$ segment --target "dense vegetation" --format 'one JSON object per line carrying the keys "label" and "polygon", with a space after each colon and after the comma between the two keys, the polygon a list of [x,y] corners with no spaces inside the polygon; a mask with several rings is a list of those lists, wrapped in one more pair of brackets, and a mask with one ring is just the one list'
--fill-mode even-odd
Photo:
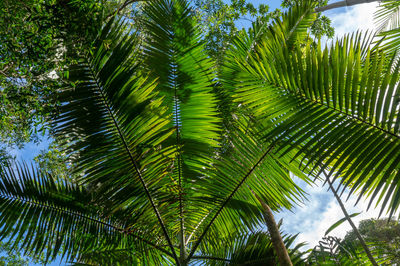
{"label": "dense vegetation", "polygon": [[[55,154],[42,154],[34,165],[20,164],[4,160],[0,175],[0,236],[16,245],[11,248],[45,261],[50,261],[59,256],[68,261],[82,265],[184,265],[195,263],[216,265],[249,263],[290,265],[328,261],[338,263],[358,260],[362,263],[375,260],[365,255],[366,247],[337,249],[335,243],[351,246],[355,240],[324,239],[329,252],[319,247],[305,255],[294,244],[295,236],[283,236],[286,248],[278,243],[281,237],[271,212],[290,207],[305,198],[303,191],[292,180],[293,174],[311,184],[316,178],[339,183],[353,194],[368,196],[392,216],[400,205],[399,177],[400,149],[399,95],[398,22],[393,15],[400,7],[398,1],[386,1],[378,14],[381,34],[355,33],[324,47],[319,40],[321,34],[333,35],[327,19],[314,12],[324,1],[284,1],[287,11],[270,13],[266,6],[255,7],[242,1],[233,1],[229,6],[221,1],[198,1],[193,5],[184,0],[130,1],[50,1],[31,0],[0,3],[2,22],[0,30],[5,33],[0,48],[1,84],[3,100],[1,136],[4,143],[18,146],[38,138],[35,131],[46,132],[54,139]],[[249,15],[254,19],[251,29],[238,31],[234,23],[239,17]],[[374,251],[376,261],[387,261],[387,257]],[[385,42],[378,41],[383,34]],[[266,224],[269,232],[262,231]]]}

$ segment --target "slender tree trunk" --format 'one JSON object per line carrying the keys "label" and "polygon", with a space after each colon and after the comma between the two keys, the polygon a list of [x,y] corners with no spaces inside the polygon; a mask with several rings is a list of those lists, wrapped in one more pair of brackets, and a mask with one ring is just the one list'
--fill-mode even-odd
{"label": "slender tree trunk", "polygon": [[348,214],[346,209],[344,205],[333,186],[329,178],[329,176],[324,170],[324,174],[326,178],[328,184],[335,197],[339,204],[342,211],[345,216],[345,217],[351,226],[356,235],[360,242],[370,261],[374,266],[378,266],[378,265],[371,253],[363,238],[356,227],[351,218]]}
{"label": "slender tree trunk", "polygon": [[327,6],[320,7],[315,9],[315,12],[322,12],[336,8],[355,5],[366,3],[376,2],[380,1],[379,2],[382,0],[344,0],[342,1],[341,1],[326,5]]}
{"label": "slender tree trunk", "polygon": [[269,231],[271,239],[271,241],[278,257],[279,264],[282,266],[291,266],[293,265],[290,258],[288,253],[281,236],[277,225],[272,212],[269,206],[260,198],[253,192],[253,193],[257,199],[258,199],[261,204],[263,208],[263,215]]}
{"label": "slender tree trunk", "polygon": [[181,226],[181,230],[179,234],[180,234],[179,239],[180,256],[179,258],[181,262],[181,266],[183,266],[187,265],[186,258],[187,260],[186,253],[185,239],[184,232],[183,223],[183,219],[182,217]]}

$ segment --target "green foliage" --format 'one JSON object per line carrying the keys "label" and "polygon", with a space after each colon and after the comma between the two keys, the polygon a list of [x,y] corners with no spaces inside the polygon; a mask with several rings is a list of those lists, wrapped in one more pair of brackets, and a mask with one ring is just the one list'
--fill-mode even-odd
{"label": "green foliage", "polygon": [[377,26],[377,31],[380,32],[394,30],[400,26],[399,23],[400,5],[398,1],[388,0],[386,0],[381,3],[378,10],[375,12],[374,19]]}
{"label": "green foliage", "polygon": [[[54,44],[53,37],[54,32],[50,27],[38,22],[38,17],[43,15],[43,11],[39,7],[41,1],[9,1],[7,0],[0,3],[0,34],[1,38],[0,55],[0,86],[1,102],[0,119],[1,127],[0,134],[2,141],[19,146],[35,137],[33,130],[35,123],[39,122],[42,118],[42,114],[47,114],[49,110],[48,106],[50,103],[45,100],[49,95],[49,85],[53,86],[51,79],[46,87],[40,77],[46,75],[51,70],[55,68],[54,63],[46,59],[55,56],[55,51],[51,49]],[[38,88],[43,86],[43,90]]]}
{"label": "green foliage", "polygon": [[[0,2],[0,36],[2,44],[0,48],[0,92],[2,107],[0,111],[0,141],[21,148],[26,142],[33,141],[38,142],[49,129],[49,121],[53,112],[59,103],[55,99],[55,92],[62,86],[61,73],[68,61],[74,61],[79,57],[77,53],[88,48],[96,36],[103,22],[116,13],[130,20],[130,24],[137,29],[142,29],[144,18],[142,10],[143,4],[137,4],[133,1],[123,1],[111,0],[100,2],[92,0],[87,1],[79,0],[70,1],[58,0],[49,1],[45,0],[14,1],[7,0]],[[201,26],[204,35],[206,52],[221,64],[226,49],[241,28],[242,22],[247,21],[259,21],[266,24],[281,13],[278,9],[271,13],[267,5],[261,4],[257,7],[246,1],[233,1],[228,4],[220,0],[204,0],[194,2],[196,20]],[[326,32],[327,19],[316,20],[312,32],[317,36]]]}
{"label": "green foliage", "polygon": [[[28,254],[44,254],[46,260],[52,260],[60,250],[65,258],[88,264],[95,258],[107,264],[134,262],[137,256],[142,263],[185,263],[205,252],[209,246],[217,245],[221,238],[234,240],[232,232],[244,233],[261,226],[260,206],[252,191],[256,193],[275,210],[283,207],[290,208],[293,203],[302,199],[302,192],[292,181],[289,173],[294,172],[306,179],[290,161],[291,156],[280,159],[272,154],[273,147],[259,139],[260,129],[243,113],[229,130],[222,125],[214,86],[216,78],[213,68],[214,62],[204,53],[203,44],[187,3],[183,1],[158,1],[144,6],[145,21],[143,31],[146,37],[143,42],[121,21],[112,21],[105,25],[89,51],[81,51],[75,64],[71,65],[67,74],[69,81],[59,94],[58,116],[53,122],[54,134],[57,140],[64,140],[75,172],[84,174],[75,181],[55,179],[52,175],[58,172],[29,170],[25,167],[9,168],[3,172],[1,197],[3,201],[1,214],[5,225],[0,232],[3,237],[11,237]],[[229,141],[229,145],[221,145],[223,133]]]}
{"label": "green foliage", "polygon": [[[264,136],[278,144],[281,156],[287,152],[299,148],[295,157],[306,158],[304,166],[313,166],[317,174],[326,168],[335,179],[343,175],[342,184],[351,188],[351,192],[359,191],[361,195],[371,194],[371,202],[376,199],[382,206],[382,212],[387,206],[391,215],[399,206],[399,194],[397,188],[399,176],[397,170],[400,155],[397,150],[399,129],[397,111],[398,101],[391,101],[397,94],[398,69],[399,65],[395,55],[370,46],[371,40],[368,34],[354,34],[334,43],[329,47],[322,48],[321,45],[291,48],[299,37],[294,36],[286,40],[274,37],[281,35],[280,30],[261,44],[256,55],[248,59],[249,63],[243,61],[242,73],[247,73],[250,83],[243,86],[243,93],[238,100],[254,109],[254,113],[261,114],[260,119],[264,117],[275,121],[275,129]],[[250,90],[261,95],[255,98],[249,95]],[[306,21],[307,16],[301,19]]]}
{"label": "green foliage", "polygon": [[[327,229],[324,235],[326,236],[327,235],[332,231],[342,224],[343,223],[347,221],[347,218],[345,217],[341,219],[336,222]],[[349,218],[351,218],[356,216],[362,213],[354,213],[350,215],[349,214]]]}
{"label": "green foliage", "polygon": [[116,1],[109,1],[102,4],[94,0],[76,0],[72,1],[58,0],[19,0],[15,1],[5,0],[0,2],[0,97],[1,101],[0,116],[0,141],[12,146],[21,148],[24,143],[31,141],[39,141],[49,128],[49,121],[54,110],[58,103],[55,99],[56,91],[63,86],[60,74],[68,62],[76,59],[76,53],[82,49],[87,49],[96,36],[103,23],[103,16],[113,10]]}
{"label": "green foliage", "polygon": [[331,25],[331,19],[325,16],[321,16],[319,13],[317,18],[311,27],[311,34],[315,36],[316,38],[320,38],[325,35],[329,38],[333,38],[335,33],[334,29]]}
{"label": "green foliage", "polygon": [[[51,116],[52,133],[60,148],[37,158],[39,168],[16,165],[2,168],[0,186],[0,237],[15,241],[15,248],[28,255],[43,256],[46,263],[61,253],[64,258],[79,264],[132,265],[187,264],[198,258],[204,262],[266,258],[271,252],[271,243],[266,233],[248,234],[262,227],[261,206],[254,193],[274,210],[288,208],[304,199],[303,191],[291,180],[293,174],[310,183],[307,174],[317,178],[324,169],[352,192],[370,196],[394,213],[400,205],[400,194],[398,186],[400,161],[398,84],[400,63],[388,47],[371,46],[370,36],[358,33],[343,38],[324,48],[317,42],[310,46],[309,29],[317,22],[316,1],[298,1],[271,23],[266,23],[267,18],[256,20],[251,30],[227,35],[232,43],[224,54],[223,60],[208,55],[210,40],[204,39],[191,5],[183,0],[160,0],[142,4],[140,11],[143,20],[137,29],[118,12],[124,5],[111,5],[112,13],[96,11],[99,6],[92,1],[80,6],[74,1],[62,9],[59,2],[46,3],[59,17],[74,21],[74,16],[94,14],[81,22],[91,24],[94,28],[80,28],[77,24],[69,25],[50,16],[65,32],[78,31],[65,38],[66,80],[57,91],[57,113]],[[362,262],[364,258],[357,248],[351,250],[347,244],[333,238],[326,238],[314,253],[315,262],[321,262],[321,254],[336,262],[357,260]],[[258,10],[242,1],[230,3],[238,9],[226,17],[229,27],[225,28],[223,15],[217,17],[216,27],[233,32],[233,21],[243,14],[268,13],[265,5]],[[222,2],[213,2],[213,6],[202,6],[214,11]],[[106,24],[101,23],[102,15],[110,19]],[[21,89],[28,79],[19,84],[11,83]],[[69,164],[61,165],[67,153]],[[295,252],[291,255],[300,261],[300,254]]]}
{"label": "green foliage", "polygon": [[[368,242],[373,243],[374,249],[380,250],[378,257],[386,258],[390,265],[394,265],[400,263],[399,242],[400,244],[400,225],[397,220],[379,219],[369,219],[360,221],[358,229],[362,237]],[[349,231],[345,236],[344,241],[351,241],[355,243],[355,245],[359,245],[358,240],[353,231]]]}
{"label": "green foliage", "polygon": [[323,238],[315,248],[310,252],[308,256],[307,261],[310,265],[318,264],[319,265],[369,265],[369,259],[363,251],[361,247],[358,247],[353,243],[349,241],[343,241],[336,237],[329,236]]}
{"label": "green foliage", "polygon": [[400,4],[398,1],[391,0],[387,0],[382,2],[375,14],[374,18],[377,25],[377,32],[378,37],[376,42],[379,43],[383,41],[382,47],[390,52],[397,52],[400,46],[399,38],[400,34],[399,24]]}
{"label": "green foliage", "polygon": [[[209,253],[220,258],[225,258],[225,260],[206,260],[207,265],[227,265],[228,262],[231,265],[277,265],[278,263],[276,254],[269,235],[267,232],[260,231],[253,233],[239,234],[235,236],[234,241],[230,238],[220,240],[219,247],[216,246],[214,251],[211,247],[208,247]],[[296,245],[293,245],[296,240],[297,236],[283,235],[283,240],[290,256],[293,265],[304,265],[304,261],[301,257],[305,254],[299,250],[306,244],[304,243],[300,243]]]}
{"label": "green foliage", "polygon": [[196,19],[201,26],[205,33],[204,38],[206,43],[205,48],[211,57],[220,62],[222,61],[227,47],[231,44],[234,38],[243,27],[243,25],[251,23],[257,20],[267,23],[273,18],[278,17],[281,11],[277,10],[270,12],[269,6],[260,3],[257,7],[245,0],[232,0],[228,3],[221,0],[197,0],[194,2],[195,8],[195,13]]}
{"label": "green foliage", "polygon": [[[310,27],[310,31],[312,35],[316,37],[318,39],[322,37],[323,36],[325,36],[329,38],[333,38],[335,33],[334,29],[331,25],[331,20],[327,17],[318,13],[318,17]],[[281,5],[283,8],[287,8],[292,7],[298,4],[300,2],[297,0],[283,0]],[[329,2],[326,0],[317,0],[316,3],[316,7],[320,7],[325,5]]]}
{"label": "green foliage", "polygon": [[40,169],[58,178],[64,179],[68,179],[74,183],[82,174],[77,171],[73,171],[72,158],[65,152],[66,148],[65,140],[58,139],[51,142],[46,149],[42,150],[34,159],[35,162]]}
{"label": "green foliage", "polygon": [[0,257],[0,265],[3,266],[28,266],[29,264],[28,260],[24,259],[19,252],[15,252],[13,251],[11,243],[5,243],[1,242],[0,245],[0,252],[3,253]]}

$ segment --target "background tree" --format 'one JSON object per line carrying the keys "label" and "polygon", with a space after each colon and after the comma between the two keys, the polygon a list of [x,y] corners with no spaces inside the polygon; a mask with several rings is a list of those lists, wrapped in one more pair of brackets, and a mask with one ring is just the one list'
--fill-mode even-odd
{"label": "background tree", "polygon": [[198,21],[205,32],[206,49],[210,55],[218,61],[216,62],[221,62],[224,56],[226,50],[240,30],[247,28],[242,25],[250,25],[258,20],[268,23],[270,19],[279,16],[280,10],[278,9],[270,12],[269,5],[261,4],[257,7],[253,5],[250,1],[242,0],[232,0],[228,3],[221,0],[197,0],[194,2],[195,8],[195,14]]}
{"label": "background tree", "polygon": [[[387,259],[389,264],[394,265],[400,263],[400,254],[399,250],[400,240],[400,225],[398,220],[392,219],[369,219],[360,221],[358,228],[359,232],[367,242],[373,243],[372,247],[380,250],[379,256]],[[346,235],[343,241],[350,241],[354,243],[358,246],[360,245],[358,240],[355,235],[352,229]]]}
{"label": "background tree", "polygon": [[[103,22],[108,19],[116,12],[122,17],[128,18],[135,29],[140,29],[143,21],[143,13],[139,4],[134,1],[109,0],[105,1],[84,1],[44,0],[14,1],[7,0],[0,2],[0,30],[2,46],[0,48],[0,80],[2,108],[0,112],[0,141],[3,145],[5,152],[7,146],[21,148],[25,143],[30,141],[39,142],[44,135],[51,136],[51,131],[48,122],[58,103],[55,99],[55,91],[62,86],[61,72],[69,60],[73,62],[77,57],[73,54],[86,47],[92,42]],[[256,7],[249,2],[235,0],[228,4],[215,0],[194,1],[194,10],[197,20],[205,32],[206,48],[210,55],[220,61],[226,48],[241,28],[238,24],[242,21],[254,21],[258,20],[268,23],[270,19],[279,15],[279,10],[270,12],[268,6],[263,4]],[[10,158],[6,152],[3,156],[3,162]],[[80,44],[82,49],[74,46]]]}
{"label": "background tree", "polygon": [[10,243],[0,243],[0,250],[4,255],[0,257],[0,265],[3,266],[12,266],[10,265],[19,266],[28,266],[29,261],[21,256],[20,252],[15,252],[12,248],[12,244]]}

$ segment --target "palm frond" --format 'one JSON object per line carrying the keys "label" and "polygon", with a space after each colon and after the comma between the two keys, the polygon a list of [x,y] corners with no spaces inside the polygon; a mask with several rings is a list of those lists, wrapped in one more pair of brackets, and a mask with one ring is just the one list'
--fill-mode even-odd
{"label": "palm frond", "polygon": [[[319,241],[318,245],[313,248],[308,255],[307,262],[313,264],[322,264],[324,265],[329,264],[352,265],[358,264],[359,265],[364,265],[371,264],[366,254],[363,250],[361,246],[357,245],[352,241],[342,240],[336,237],[328,236]],[[375,243],[367,243],[377,261],[380,265],[388,263],[389,259],[385,256],[383,256],[382,250],[379,244]]]}
{"label": "palm frond", "polygon": [[[276,254],[268,233],[261,231],[242,233],[234,232],[233,230],[230,237],[224,238],[220,238],[218,242],[213,245],[203,245],[201,248],[201,255],[194,256],[195,261],[203,261],[204,265],[228,265],[241,265],[245,264],[256,265],[275,265],[277,262]],[[288,249],[289,254],[294,265],[302,265],[303,262],[302,255],[306,254],[299,249],[306,244],[304,243],[300,243],[296,245],[293,245],[298,235],[283,235],[285,245]]]}
{"label": "palm frond", "polygon": [[149,19],[145,24],[146,39],[144,45],[144,60],[151,75],[159,81],[157,89],[164,98],[171,118],[169,125],[176,128],[174,136],[169,137],[168,143],[176,147],[177,151],[173,169],[168,176],[177,184],[178,195],[179,223],[171,221],[171,226],[175,232],[181,235],[180,243],[185,242],[187,227],[200,221],[201,217],[197,213],[205,213],[204,207],[192,199],[197,193],[192,184],[204,174],[209,168],[215,152],[219,145],[221,126],[221,120],[218,116],[216,95],[212,92],[216,77],[214,72],[215,64],[207,56],[205,52],[199,29],[194,25],[194,20],[191,14],[191,10],[187,2],[178,0],[179,1],[158,1],[147,4],[143,10]]}
{"label": "palm frond", "polygon": [[396,52],[400,46],[399,35],[400,37],[400,2],[391,0],[381,1],[379,8],[375,13],[374,18],[377,29],[377,44],[381,43],[381,49],[384,49],[389,52]]}
{"label": "palm frond", "polygon": [[70,150],[74,152],[76,159],[73,164],[85,173],[80,182],[96,191],[98,201],[109,205],[110,214],[122,210],[130,210],[132,230],[143,230],[143,226],[151,228],[156,239],[163,234],[174,255],[173,246],[163,219],[174,215],[166,210],[169,204],[165,197],[173,198],[175,193],[169,193],[170,179],[166,176],[173,161],[175,149],[163,143],[174,132],[170,127],[166,108],[162,107],[162,100],[154,91],[156,84],[142,75],[138,67],[139,61],[137,53],[137,36],[125,27],[124,23],[109,22],[95,42],[92,54],[83,55],[81,61],[71,68],[69,78],[75,85],[62,91],[59,98],[64,101],[61,105],[55,128],[58,137],[68,136],[70,141]]}
{"label": "palm frond", "polygon": [[381,2],[378,9],[374,14],[374,18],[376,25],[377,32],[379,33],[399,28],[400,24],[400,4],[398,1],[394,0],[387,0]]}
{"label": "palm frond", "polygon": [[[387,53],[376,48],[370,49],[370,35],[357,33],[341,40],[324,49],[317,45],[293,50],[270,39],[265,41],[273,44],[261,45],[256,55],[248,62],[238,61],[242,70],[240,74],[243,81],[237,92],[236,98],[250,108],[254,114],[263,119],[267,119],[275,129],[266,134],[268,140],[274,139],[281,155],[285,155],[287,151],[299,148],[295,158],[301,155],[305,167],[311,165],[315,168],[333,166],[329,169],[335,173],[335,177],[343,175],[342,183],[363,194],[371,194],[371,202],[375,199],[379,191],[387,196],[378,200],[385,207],[390,206],[391,214],[398,208],[399,204],[397,189],[397,162],[400,158],[397,148],[399,137],[398,111],[399,107],[398,94],[398,71],[400,66],[395,55]],[[271,60],[271,46],[275,47]]]}
{"label": "palm frond", "polygon": [[80,253],[75,262],[71,262],[71,265],[114,265],[118,266],[129,265],[171,265],[174,263],[171,256],[160,256],[160,253],[155,253],[156,250],[150,247],[146,249],[139,250],[135,247],[136,243],[131,243],[127,245],[119,247],[114,243],[114,245],[109,247],[105,246],[97,246],[90,250],[85,251]]}
{"label": "palm frond", "polygon": [[130,231],[126,220],[118,216],[108,217],[102,207],[98,205],[93,194],[83,187],[71,183],[67,180],[59,180],[48,174],[25,165],[17,165],[12,168],[2,169],[0,176],[0,220],[2,225],[0,229],[1,238],[16,242],[14,249],[23,250],[27,255],[44,256],[45,261],[53,260],[59,253],[68,260],[76,258],[81,253],[96,248],[100,243],[109,248],[116,244],[122,246],[128,245],[137,250],[145,250],[150,247],[154,250],[162,251],[162,248],[140,236],[135,232]]}
{"label": "palm frond", "polygon": [[[198,213],[203,220],[194,227],[189,229],[191,233],[192,247],[191,255],[195,254],[196,248],[202,243],[209,245],[218,242],[219,237],[230,237],[232,230],[244,232],[251,228],[256,229],[263,223],[260,204],[253,192],[257,194],[275,210],[282,208],[291,208],[293,203],[301,201],[304,195],[302,191],[292,180],[290,172],[295,173],[307,180],[301,172],[297,170],[295,164],[290,164],[291,157],[279,158],[273,155],[273,147],[258,141],[257,135],[250,129],[254,127],[253,123],[234,132],[230,131],[229,145],[224,145],[226,150],[221,152],[220,156],[214,162],[215,172],[210,176],[206,175],[193,185],[201,198],[197,198],[195,202],[201,202],[210,209],[205,213]],[[242,130],[247,127],[247,131]]]}

